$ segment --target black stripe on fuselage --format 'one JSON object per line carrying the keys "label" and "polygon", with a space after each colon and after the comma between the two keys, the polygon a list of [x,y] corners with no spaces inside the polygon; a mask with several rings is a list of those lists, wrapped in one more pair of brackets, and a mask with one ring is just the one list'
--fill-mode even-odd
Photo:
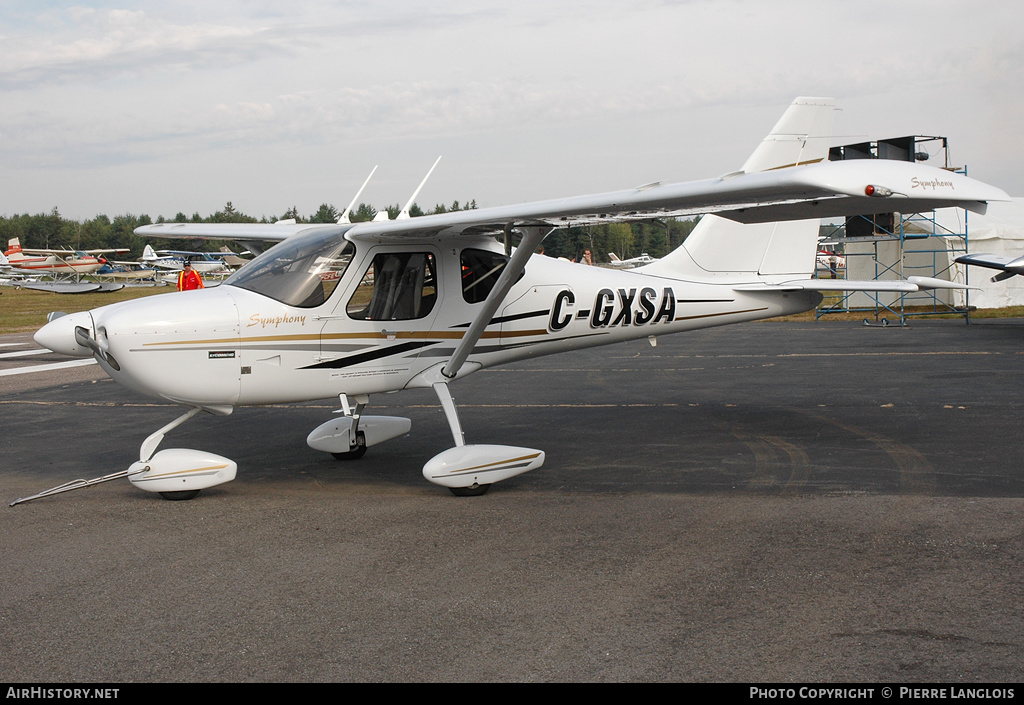
{"label": "black stripe on fuselage", "polygon": [[338,369],[408,352],[436,344],[437,341],[412,341],[370,351],[363,353],[327,361],[304,367],[299,369]]}
{"label": "black stripe on fuselage", "polygon": [[[543,310],[492,318],[487,325],[503,324],[502,323],[538,317],[546,317],[550,314],[550,310]],[[469,322],[452,326],[452,328],[467,328],[472,324]]]}

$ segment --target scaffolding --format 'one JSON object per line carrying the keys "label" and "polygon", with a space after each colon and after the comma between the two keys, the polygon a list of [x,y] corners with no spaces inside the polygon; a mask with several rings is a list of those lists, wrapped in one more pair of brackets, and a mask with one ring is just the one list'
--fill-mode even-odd
{"label": "scaffolding", "polygon": [[[966,284],[966,273],[952,266],[956,257],[967,253],[968,235],[966,211],[957,209],[956,223],[940,219],[936,211],[921,213],[884,213],[851,217],[840,223],[822,227],[821,244],[832,247],[845,258],[845,267],[840,271],[819,262],[817,275],[821,277],[881,280],[923,276]],[[859,312],[866,313],[865,323],[889,325],[889,314],[902,326],[910,317],[948,315],[962,316],[969,322],[969,301],[961,290],[933,289],[915,292],[849,292],[827,297],[816,310],[816,319],[829,314]],[[862,159],[887,159],[940,162],[943,169],[964,174],[966,169],[951,166],[947,138],[934,136],[908,136],[832,147],[829,160]]]}

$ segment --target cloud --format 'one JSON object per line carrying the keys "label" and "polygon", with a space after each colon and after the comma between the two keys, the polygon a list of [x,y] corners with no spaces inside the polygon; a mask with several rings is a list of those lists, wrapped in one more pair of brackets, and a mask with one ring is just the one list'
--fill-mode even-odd
{"label": "cloud", "polygon": [[100,83],[127,77],[138,77],[161,71],[187,71],[235,65],[270,55],[287,54],[287,44],[265,28],[211,23],[182,23],[155,18],[143,11],[73,7],[58,13],[47,13],[38,17],[34,27],[6,34],[0,71],[0,88],[7,90],[33,90],[72,83]]}
{"label": "cloud", "polygon": [[[35,3],[12,1],[0,9],[0,171],[7,199],[51,205],[79,195],[81,181],[115,173],[122,179],[102,197],[127,203],[156,197],[136,188],[126,172],[154,174],[167,205],[146,207],[167,212],[202,208],[181,200],[219,193],[226,179],[234,190],[266,194],[270,178],[289,188],[324,189],[310,198],[323,202],[351,158],[356,182],[377,162],[415,183],[422,164],[445,152],[445,169],[477,191],[457,195],[492,204],[670,178],[700,178],[736,167],[795,95],[834,95],[843,109],[835,123],[848,137],[865,139],[918,133],[950,135],[955,151],[1022,181],[999,143],[1012,140],[1021,106],[1021,45],[1011,34],[1024,14],[1014,3],[987,5],[984,13],[950,0],[938,0],[929,10],[868,0],[859,3],[783,0],[767,5],[749,0],[595,0],[584,2],[454,0],[441,4],[394,2],[156,1],[97,1],[39,11]],[[25,174],[38,175],[48,192],[29,191]],[[275,164],[274,173],[253,174],[253,165]],[[82,204],[85,214],[118,206]],[[445,187],[444,172],[431,181]]]}

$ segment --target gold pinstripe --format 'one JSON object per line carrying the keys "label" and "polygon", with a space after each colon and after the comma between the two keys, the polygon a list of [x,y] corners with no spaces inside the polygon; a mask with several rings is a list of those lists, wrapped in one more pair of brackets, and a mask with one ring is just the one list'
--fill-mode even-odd
{"label": "gold pinstripe", "polygon": [[[177,345],[225,345],[282,342],[324,341],[369,339],[373,340],[382,338],[391,339],[429,340],[461,339],[465,335],[465,331],[397,331],[385,333],[376,331],[356,333],[302,334],[185,340],[150,342],[144,343],[142,347],[159,347]],[[512,338],[516,337],[549,336],[550,332],[544,329],[527,329],[519,331],[488,331],[483,333],[481,339]],[[728,311],[688,316],[677,316],[673,321],[681,321],[748,313],[767,310],[768,306],[749,309]]]}
{"label": "gold pinstripe", "polygon": [[157,475],[148,475],[139,478],[135,481],[142,481],[160,479],[208,471],[219,470],[228,467],[228,464],[216,465],[185,470],[180,470],[164,473]]}

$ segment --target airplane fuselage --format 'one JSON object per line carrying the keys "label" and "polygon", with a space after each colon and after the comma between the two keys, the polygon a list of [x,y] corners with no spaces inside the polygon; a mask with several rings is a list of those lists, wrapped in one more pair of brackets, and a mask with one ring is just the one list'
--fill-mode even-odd
{"label": "airplane fuselage", "polygon": [[[359,245],[329,297],[315,305],[290,305],[239,286],[225,285],[214,289],[158,295],[73,315],[78,326],[84,322],[114,364],[102,356],[99,361],[111,378],[139,392],[185,404],[214,407],[295,402],[345,394],[358,395],[431,386],[481,306],[480,297],[467,296],[467,255],[502,258],[500,246],[494,240],[448,248],[419,244],[413,248],[391,245]],[[815,307],[821,297],[814,292],[796,292],[785,297],[732,290],[730,286],[644,275],[641,270],[613,271],[534,255],[457,376],[487,367],[552,353],[792,313]],[[359,297],[370,298],[367,287],[383,288],[386,273],[373,267],[411,254],[431,263],[428,279],[417,294],[430,302],[419,311],[382,320],[366,314]]]}

